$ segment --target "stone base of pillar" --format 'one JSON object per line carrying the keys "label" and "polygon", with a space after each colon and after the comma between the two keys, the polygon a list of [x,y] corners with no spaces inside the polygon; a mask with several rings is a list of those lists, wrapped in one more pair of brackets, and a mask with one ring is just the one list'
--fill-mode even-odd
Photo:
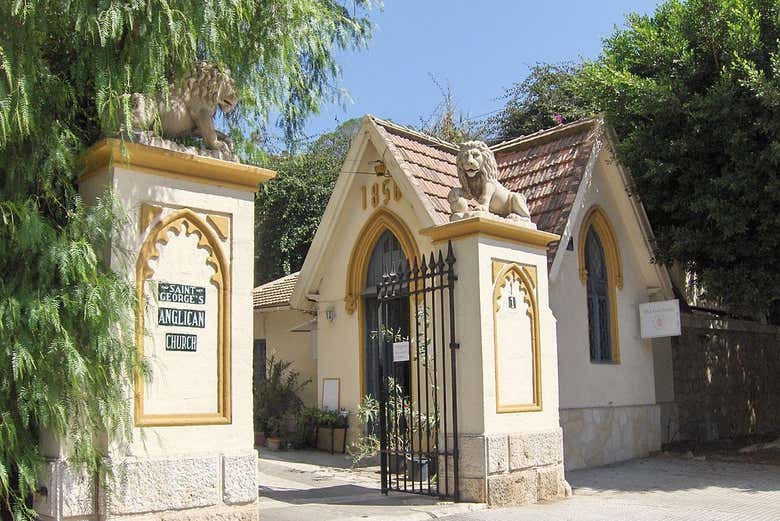
{"label": "stone base of pillar", "polygon": [[460,443],[459,487],[461,500],[486,503],[492,507],[512,506],[534,503],[538,501],[571,496],[571,488],[564,478],[562,433],[559,429],[511,434],[463,435],[459,437]]}
{"label": "stone base of pillar", "polygon": [[48,463],[42,482],[45,488],[35,497],[35,506],[42,521],[159,521],[256,521],[257,515],[256,451],[231,454],[203,454],[164,458],[139,458],[131,457],[112,462],[113,476],[106,487],[98,487],[93,480],[63,460],[53,460]]}

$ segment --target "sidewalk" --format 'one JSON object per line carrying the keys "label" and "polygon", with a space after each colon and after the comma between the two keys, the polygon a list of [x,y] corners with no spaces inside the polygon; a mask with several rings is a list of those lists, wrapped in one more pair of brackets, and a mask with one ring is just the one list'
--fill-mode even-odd
{"label": "sidewalk", "polygon": [[717,521],[780,521],[780,466],[690,459],[664,456],[629,461],[604,467],[568,472],[567,478],[574,489],[574,496],[565,500],[504,509],[487,510],[465,515],[456,515],[446,521]]}
{"label": "sidewalk", "polygon": [[386,496],[381,494],[379,480],[379,466],[350,469],[350,460],[343,455],[314,451],[286,451],[274,452],[262,449],[258,460],[259,504],[259,520],[264,521],[310,520],[317,521],[344,520],[399,521],[423,521],[453,515],[466,515],[470,512],[486,508],[479,504],[443,502],[437,499],[410,494],[396,493]]}

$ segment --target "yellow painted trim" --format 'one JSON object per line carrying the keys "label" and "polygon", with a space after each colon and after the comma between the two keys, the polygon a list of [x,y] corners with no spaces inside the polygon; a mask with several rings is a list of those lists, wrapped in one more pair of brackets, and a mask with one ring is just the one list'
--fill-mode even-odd
{"label": "yellow painted trim", "polygon": [[391,231],[398,240],[407,259],[420,258],[419,249],[411,231],[401,219],[393,212],[385,208],[378,208],[367,220],[355,241],[348,265],[347,274],[347,283],[345,293],[345,308],[348,314],[352,314],[358,306],[359,296],[364,287],[367,265],[374,247],[385,229]]}
{"label": "yellow painted trim", "polygon": [[[501,413],[534,412],[542,410],[542,396],[540,338],[540,332],[538,308],[535,289],[537,285],[535,266],[503,261],[497,259],[493,259],[494,288],[493,293],[493,322],[495,378],[496,412]],[[512,274],[516,276],[524,286],[525,300],[528,306],[528,313],[531,319],[532,329],[531,333],[533,372],[533,403],[527,404],[506,404],[501,402],[500,384],[499,343],[497,314],[500,308],[498,303],[501,295],[501,289],[506,285],[508,278]]]}
{"label": "yellow painted trim", "polygon": [[245,191],[256,192],[259,185],[275,177],[276,172],[258,167],[149,146],[127,142],[123,143],[117,139],[104,139],[92,146],[81,158],[82,174],[79,181],[85,180],[112,167],[117,166],[165,177],[180,179]]}
{"label": "yellow painted trim", "polygon": [[578,254],[579,275],[582,284],[586,285],[588,276],[585,259],[585,244],[588,231],[592,226],[598,236],[604,249],[605,259],[607,270],[610,310],[611,346],[612,358],[611,362],[616,364],[620,363],[620,355],[618,319],[617,312],[617,289],[623,289],[623,276],[621,256],[616,235],[609,219],[601,207],[594,205],[585,216],[580,229],[577,248]]}
{"label": "yellow painted trim", "polygon": [[353,314],[357,309],[358,327],[359,337],[358,341],[360,396],[365,396],[365,360],[366,338],[363,298],[360,294],[364,287],[370,257],[376,244],[384,231],[389,230],[398,240],[407,259],[421,259],[420,251],[411,231],[401,219],[393,212],[385,208],[378,208],[368,219],[355,240],[347,270],[347,284],[345,294],[345,308],[348,314]]}
{"label": "yellow painted trim", "polygon": [[608,268],[614,268],[609,270],[609,275],[614,278],[614,282],[619,289],[623,289],[623,274],[621,257],[616,235],[609,219],[603,209],[598,206],[593,206],[586,215],[580,228],[578,250],[579,273],[581,281],[584,285],[587,281],[587,271],[585,261],[585,241],[589,227],[593,226],[601,241],[604,248]]}
{"label": "yellow painted trim", "polygon": [[214,226],[218,234],[222,240],[226,240],[228,238],[229,230],[229,219],[223,216],[208,214],[207,217],[207,221]]}
{"label": "yellow painted trim", "polygon": [[550,243],[560,240],[559,235],[522,226],[494,218],[476,216],[461,220],[420,230],[421,234],[431,237],[434,243],[438,243],[473,235],[483,235],[546,248]]}
{"label": "yellow painted trim", "polygon": [[148,203],[142,203],[141,208],[139,223],[139,233],[143,233],[150,224],[159,217],[162,213],[162,208],[156,205]]}
{"label": "yellow painted trim", "polygon": [[217,362],[217,413],[157,414],[145,414],[144,409],[145,382],[140,374],[135,374],[134,389],[134,421],[136,426],[166,426],[228,424],[232,423],[231,350],[231,272],[220,243],[213,230],[199,216],[189,209],[181,209],[167,216],[157,223],[148,233],[139,252],[136,267],[136,292],[139,305],[136,314],[136,345],[139,357],[144,358],[145,331],[144,327],[145,305],[145,282],[155,273],[149,265],[149,261],[159,257],[158,245],[168,243],[168,232],[179,234],[183,225],[187,235],[195,233],[200,235],[198,247],[206,249],[209,253],[207,263],[216,269],[211,281],[217,288],[218,301]]}

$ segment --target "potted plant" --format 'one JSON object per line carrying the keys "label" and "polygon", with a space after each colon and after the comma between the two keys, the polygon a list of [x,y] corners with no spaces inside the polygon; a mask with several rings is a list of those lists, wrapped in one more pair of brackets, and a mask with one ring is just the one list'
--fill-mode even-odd
{"label": "potted plant", "polygon": [[324,409],[319,412],[317,427],[317,448],[334,453],[337,445],[336,441],[337,435],[336,430],[340,430],[341,440],[337,443],[341,448],[341,452],[345,452],[347,435],[349,412],[347,409],[335,410]]}
{"label": "potted plant", "polygon": [[270,450],[279,450],[281,443],[281,437],[283,433],[282,419],[278,418],[273,418],[268,420],[268,436],[266,440],[267,446]]}
{"label": "potted plant", "polygon": [[289,421],[301,411],[303,404],[297,393],[311,381],[308,379],[302,382],[299,381],[300,375],[297,371],[290,369],[292,362],[277,359],[272,355],[267,362],[266,377],[255,386],[254,400],[256,428],[262,428],[264,433],[267,437],[265,441],[269,449],[276,450],[280,447],[281,437],[287,434],[287,428]]}

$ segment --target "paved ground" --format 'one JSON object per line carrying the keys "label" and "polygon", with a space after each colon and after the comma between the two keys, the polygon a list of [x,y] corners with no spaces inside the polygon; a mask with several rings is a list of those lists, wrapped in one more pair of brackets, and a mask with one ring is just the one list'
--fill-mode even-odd
{"label": "paved ground", "polygon": [[658,456],[600,468],[567,473],[567,478],[574,489],[574,496],[566,500],[508,509],[489,510],[445,518],[449,521],[598,521],[605,520],[662,521],[780,521],[780,466],[711,461]]}
{"label": "paved ground", "polygon": [[260,520],[286,521],[291,520],[321,521],[340,520],[398,520],[411,521],[444,518],[448,521],[624,521],[780,521],[780,466],[739,463],[658,456],[595,469],[569,472],[567,478],[574,488],[574,497],[564,500],[508,509],[484,510],[482,505],[442,503],[417,496],[402,494],[380,495],[378,488],[378,468],[372,467],[350,471],[347,459],[320,452],[292,452],[270,453],[263,451],[258,465],[260,488]]}
{"label": "paved ground", "polygon": [[376,466],[350,470],[350,461],[342,455],[331,455],[325,452],[309,451],[271,452],[261,449],[258,465],[258,480],[260,484],[259,519],[263,521],[329,521],[333,520],[346,521],[359,520],[384,521],[421,521],[439,518],[453,514],[472,513],[476,510],[484,509],[484,505],[444,502],[415,495],[398,493],[385,496],[379,490],[379,470]]}

